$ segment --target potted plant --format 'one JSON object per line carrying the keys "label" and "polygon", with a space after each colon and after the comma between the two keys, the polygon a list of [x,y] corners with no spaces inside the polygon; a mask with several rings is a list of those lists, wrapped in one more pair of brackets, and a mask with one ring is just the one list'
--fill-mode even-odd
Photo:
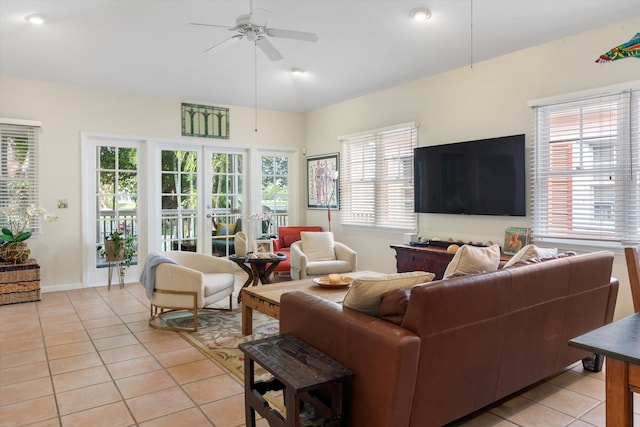
{"label": "potted plant", "polygon": [[137,246],[135,236],[131,235],[125,236],[121,231],[113,231],[105,237],[104,247],[99,247],[100,251],[100,255],[105,257],[107,262],[110,263],[119,262],[124,267],[129,267],[137,250]]}

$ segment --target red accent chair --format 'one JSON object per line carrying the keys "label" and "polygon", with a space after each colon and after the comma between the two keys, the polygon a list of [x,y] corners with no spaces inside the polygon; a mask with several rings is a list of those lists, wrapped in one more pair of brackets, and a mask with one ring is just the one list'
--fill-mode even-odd
{"label": "red accent chair", "polygon": [[273,242],[274,252],[279,253],[283,253],[287,255],[287,259],[279,263],[274,272],[275,273],[283,272],[290,273],[290,247],[292,243],[301,240],[300,233],[303,231],[323,231],[322,226],[282,226],[278,228],[278,239],[274,239]]}

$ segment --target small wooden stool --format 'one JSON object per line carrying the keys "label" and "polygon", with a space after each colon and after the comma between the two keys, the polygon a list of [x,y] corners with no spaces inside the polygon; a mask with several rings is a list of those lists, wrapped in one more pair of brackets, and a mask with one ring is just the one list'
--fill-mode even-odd
{"label": "small wooden stool", "polygon": [[[300,427],[300,402],[302,401],[312,406],[316,413],[325,420],[324,425],[333,427],[342,426],[343,389],[345,382],[353,377],[353,373],[337,362],[292,335],[284,334],[238,345],[245,355],[244,369],[246,426],[252,427],[256,425],[256,411],[267,420],[272,427]],[[276,410],[272,408],[263,396],[267,391],[283,390],[286,413],[286,419]],[[254,363],[258,363],[274,377],[268,381],[254,381],[255,367]],[[330,396],[330,402],[325,402],[316,392],[322,388],[323,395]]]}

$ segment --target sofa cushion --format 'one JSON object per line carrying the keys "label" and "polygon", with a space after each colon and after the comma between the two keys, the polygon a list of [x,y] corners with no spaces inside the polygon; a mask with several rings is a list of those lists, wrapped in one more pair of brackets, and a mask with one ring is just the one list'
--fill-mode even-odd
{"label": "sofa cushion", "polygon": [[301,232],[302,250],[307,257],[308,261],[327,261],[336,259],[334,248],[334,244],[333,233],[329,232]]}
{"label": "sofa cushion", "polygon": [[368,277],[356,278],[353,282],[343,301],[344,306],[375,316],[378,311],[382,295],[395,289],[399,289],[410,288],[418,284],[429,282],[433,280],[436,274],[425,272],[416,271],[412,272],[399,273]]}
{"label": "sofa cushion", "polygon": [[497,271],[500,261],[500,249],[499,245],[495,244],[488,247],[477,247],[469,245],[464,245],[460,247],[447,267],[444,273],[443,278],[445,279],[458,273],[472,273]]}
{"label": "sofa cushion", "polygon": [[219,222],[217,223],[216,224],[216,235],[219,236],[233,235],[236,231],[236,224],[228,224],[220,222]]}
{"label": "sofa cushion", "polygon": [[384,320],[397,325],[401,325],[405,315],[410,297],[411,289],[397,289],[384,293],[381,297],[381,302],[376,316]]}
{"label": "sofa cushion", "polygon": [[542,248],[532,244],[530,244],[525,246],[520,250],[505,264],[503,268],[508,268],[518,263],[525,262],[534,259],[538,259],[551,258],[556,257],[558,253],[556,248]]}

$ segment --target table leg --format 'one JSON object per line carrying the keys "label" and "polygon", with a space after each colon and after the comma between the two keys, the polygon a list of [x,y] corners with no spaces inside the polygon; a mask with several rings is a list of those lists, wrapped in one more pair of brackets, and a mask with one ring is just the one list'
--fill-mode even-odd
{"label": "table leg", "polygon": [[[245,265],[244,262],[236,262],[236,264],[240,266],[242,270],[246,272],[248,274],[248,278],[243,285],[242,288],[244,288],[248,286],[254,281],[254,277],[252,269]],[[241,289],[237,297],[238,303],[240,303],[242,299],[242,289]]]}
{"label": "table leg", "polygon": [[607,427],[629,427],[633,425],[633,394],[630,390],[629,385],[629,367],[628,363],[611,357],[606,357],[606,423]]}
{"label": "table leg", "polygon": [[270,280],[271,275],[276,268],[280,262],[281,261],[275,261],[270,263],[269,267],[265,270],[260,278],[263,284],[270,284],[271,282],[271,278]]}
{"label": "table leg", "polygon": [[251,308],[245,304],[244,300],[242,303],[242,335],[248,335],[252,334],[252,308]]}

